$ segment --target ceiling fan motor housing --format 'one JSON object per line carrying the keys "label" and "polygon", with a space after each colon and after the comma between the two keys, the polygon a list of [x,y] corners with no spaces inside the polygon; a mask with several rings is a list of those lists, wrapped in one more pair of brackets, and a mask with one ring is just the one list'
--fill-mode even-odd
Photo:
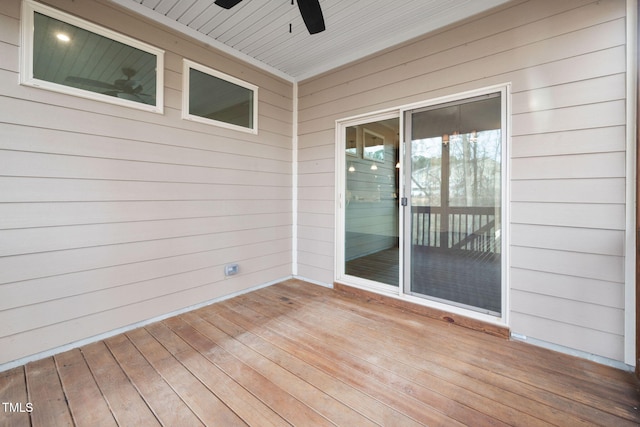
{"label": "ceiling fan motor housing", "polygon": [[[325,30],[325,25],[322,11],[319,0],[297,0],[298,7],[304,22],[310,34],[316,34]],[[215,4],[226,9],[230,9],[242,1],[243,0],[215,0]]]}

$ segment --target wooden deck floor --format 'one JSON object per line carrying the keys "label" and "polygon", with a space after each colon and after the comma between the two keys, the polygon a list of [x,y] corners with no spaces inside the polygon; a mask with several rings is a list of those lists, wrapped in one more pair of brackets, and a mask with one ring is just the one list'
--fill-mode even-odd
{"label": "wooden deck floor", "polygon": [[517,342],[512,342],[368,301],[351,298],[327,289],[292,280],[17,368],[0,374],[0,401],[32,405],[32,412],[0,412],[0,425],[50,426],[151,425],[180,426],[288,425],[307,426],[403,426],[424,425],[441,426],[474,425],[570,426],[577,425],[630,426],[640,423],[638,385],[632,374]]}

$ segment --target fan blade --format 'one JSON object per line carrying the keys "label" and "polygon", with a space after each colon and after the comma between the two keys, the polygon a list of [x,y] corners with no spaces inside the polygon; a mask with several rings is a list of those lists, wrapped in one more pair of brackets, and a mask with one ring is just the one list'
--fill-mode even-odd
{"label": "fan blade", "polygon": [[310,34],[315,34],[325,30],[325,25],[323,15],[319,1],[320,0],[298,0],[297,2],[301,15]]}
{"label": "fan blade", "polygon": [[243,0],[216,0],[214,3],[217,5],[226,9],[230,9],[242,1]]}
{"label": "fan blade", "polygon": [[143,88],[141,84],[137,80],[125,79],[119,79],[114,82],[114,86],[123,92],[128,93],[137,93],[141,92]]}
{"label": "fan blade", "polygon": [[95,87],[99,88],[110,89],[120,89],[112,84],[96,80],[81,77],[73,76],[69,76],[64,80],[68,82],[81,84]]}

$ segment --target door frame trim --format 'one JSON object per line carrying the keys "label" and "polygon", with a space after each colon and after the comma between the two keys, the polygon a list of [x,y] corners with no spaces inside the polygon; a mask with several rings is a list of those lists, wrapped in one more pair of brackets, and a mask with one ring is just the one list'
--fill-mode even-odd
{"label": "door frame trim", "polygon": [[640,159],[640,151],[638,147],[640,139],[640,127],[637,123],[640,119],[640,56],[638,52],[640,44],[640,25],[638,14],[640,7],[640,0],[627,0],[626,8],[627,28],[627,44],[626,48],[627,82],[626,104],[627,108],[626,125],[627,136],[626,147],[627,152],[626,167],[626,181],[627,191],[625,196],[626,212],[625,285],[625,320],[624,343],[624,362],[635,367],[636,376],[640,379],[640,206],[637,202],[640,198],[640,174],[638,170],[638,163]]}
{"label": "door frame trim", "polygon": [[[335,121],[335,169],[334,242],[334,282],[403,300],[435,309],[496,325],[508,326],[510,319],[509,275],[510,265],[510,190],[511,98],[511,82],[498,84],[421,101],[339,119]],[[343,215],[346,162],[344,154],[345,144],[344,133],[346,128],[350,126],[398,117],[400,121],[399,138],[401,151],[405,143],[405,112],[416,109],[488,94],[501,92],[501,111],[503,127],[503,134],[502,221],[503,244],[502,265],[502,312],[500,317],[406,294],[403,289],[404,267],[399,268],[399,287],[381,284],[368,280],[346,275],[344,269],[344,237],[345,227]],[[404,229],[404,215],[400,206],[399,218],[401,234]],[[400,154],[400,177],[404,174],[404,155]],[[400,182],[400,197],[405,197],[404,182]],[[404,245],[400,244],[400,261],[404,259]]]}

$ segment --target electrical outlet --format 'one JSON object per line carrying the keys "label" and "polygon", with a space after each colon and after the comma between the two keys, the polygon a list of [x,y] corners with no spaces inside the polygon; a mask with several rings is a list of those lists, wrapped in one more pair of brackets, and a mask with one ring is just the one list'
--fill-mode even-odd
{"label": "electrical outlet", "polygon": [[239,270],[239,268],[238,264],[230,264],[225,266],[225,276],[230,276],[238,274]]}

